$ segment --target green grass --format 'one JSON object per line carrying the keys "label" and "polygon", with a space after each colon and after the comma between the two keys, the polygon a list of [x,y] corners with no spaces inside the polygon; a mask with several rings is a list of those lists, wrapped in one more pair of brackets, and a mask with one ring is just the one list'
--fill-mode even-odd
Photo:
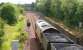
{"label": "green grass", "polygon": [[[10,26],[6,24],[5,25],[4,30],[5,34],[3,38],[4,40],[2,47],[2,50],[12,50],[11,47],[12,47],[11,44],[12,40],[16,39],[18,35],[19,37],[21,31],[22,32],[23,31],[24,23],[24,17],[21,15],[18,20],[17,24],[14,26]],[[19,31],[19,29],[20,29],[20,30]]]}

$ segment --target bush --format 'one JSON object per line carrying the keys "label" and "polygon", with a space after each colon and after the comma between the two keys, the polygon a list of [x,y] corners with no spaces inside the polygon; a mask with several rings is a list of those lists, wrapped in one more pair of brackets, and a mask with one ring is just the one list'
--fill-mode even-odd
{"label": "bush", "polygon": [[20,43],[24,43],[27,39],[27,33],[23,32],[19,33],[21,34],[15,39],[18,39]]}

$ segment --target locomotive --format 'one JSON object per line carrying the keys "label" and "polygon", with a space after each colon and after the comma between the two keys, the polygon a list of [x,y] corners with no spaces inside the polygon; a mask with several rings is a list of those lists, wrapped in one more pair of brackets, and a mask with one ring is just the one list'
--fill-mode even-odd
{"label": "locomotive", "polygon": [[67,36],[63,33],[62,33],[58,30],[56,30],[58,29],[54,27],[50,24],[44,20],[42,19],[40,19],[36,21],[36,27],[35,25],[36,29],[36,33],[37,39],[40,43],[42,49],[43,47],[43,50],[83,50],[83,47],[77,44]]}

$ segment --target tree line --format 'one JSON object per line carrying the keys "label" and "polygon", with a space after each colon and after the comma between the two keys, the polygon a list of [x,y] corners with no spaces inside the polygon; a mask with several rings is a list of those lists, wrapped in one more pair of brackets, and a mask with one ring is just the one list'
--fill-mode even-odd
{"label": "tree line", "polygon": [[[67,26],[72,28],[73,27],[73,28],[78,28],[80,26],[81,27],[83,26],[83,1],[82,0],[38,0],[36,1],[35,7],[37,11],[39,11],[45,14],[46,16],[49,16],[49,17],[51,16],[51,17],[53,17],[61,21],[63,21],[63,22]],[[80,24],[81,23],[81,24]],[[80,25],[81,25],[81,26]]]}

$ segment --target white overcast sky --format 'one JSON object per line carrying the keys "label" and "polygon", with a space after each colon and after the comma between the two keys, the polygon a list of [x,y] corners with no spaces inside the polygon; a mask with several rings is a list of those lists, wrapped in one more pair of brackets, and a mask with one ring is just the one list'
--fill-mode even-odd
{"label": "white overcast sky", "polygon": [[36,2],[36,0],[0,0],[0,3],[4,2],[8,2],[18,4],[18,3],[21,4],[26,4],[24,3],[28,4],[31,4],[32,2]]}

